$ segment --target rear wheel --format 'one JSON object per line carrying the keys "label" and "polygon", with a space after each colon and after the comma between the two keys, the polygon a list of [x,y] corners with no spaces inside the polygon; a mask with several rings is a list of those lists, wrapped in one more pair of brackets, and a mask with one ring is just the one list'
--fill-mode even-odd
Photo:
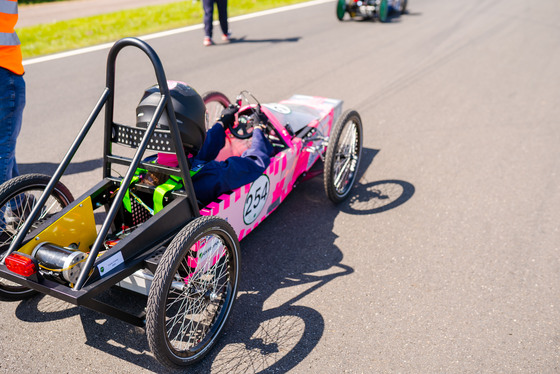
{"label": "rear wheel", "polygon": [[380,0],[378,6],[377,14],[380,21],[384,23],[385,22],[387,22],[388,18],[388,0]]}
{"label": "rear wheel", "polygon": [[207,115],[206,120],[206,130],[210,129],[216,122],[219,118],[223,110],[229,106],[231,102],[226,95],[220,92],[216,91],[210,91],[205,93],[202,97],[206,107],[206,111]]}
{"label": "rear wheel", "polygon": [[342,21],[346,12],[346,0],[338,0],[337,4],[336,13],[337,17],[339,21]]}
{"label": "rear wheel", "polygon": [[230,314],[237,292],[239,265],[239,243],[234,230],[226,221],[217,217],[210,216],[197,218],[187,224],[173,240],[162,257],[155,274],[148,298],[146,317],[146,329],[149,345],[155,357],[164,365],[174,368],[190,365],[204,357],[216,342]]}
{"label": "rear wheel", "polygon": [[347,110],[339,119],[332,130],[330,135],[325,158],[324,175],[324,185],[325,191],[330,200],[335,203],[339,203],[348,197],[356,179],[362,151],[362,141],[363,133],[361,119],[358,113],[353,110]]}
{"label": "rear wheel", "polygon": [[[9,248],[9,246],[36,204],[50,180],[50,176],[39,174],[26,174],[14,178],[6,182],[0,186],[0,258]],[[57,184],[43,207],[37,220],[39,222],[48,218],[58,212],[71,203],[74,199],[69,190],[60,182]],[[37,292],[33,290],[19,285],[10,281],[0,278],[0,300],[21,300],[29,297]]]}

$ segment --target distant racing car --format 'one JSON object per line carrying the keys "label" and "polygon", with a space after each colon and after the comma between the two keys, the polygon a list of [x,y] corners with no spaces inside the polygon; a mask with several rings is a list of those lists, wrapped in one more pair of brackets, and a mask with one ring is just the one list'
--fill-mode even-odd
{"label": "distant racing car", "polygon": [[339,20],[343,20],[345,14],[348,13],[351,19],[357,16],[369,19],[377,18],[382,22],[386,22],[390,13],[403,14],[406,10],[407,4],[407,0],[338,0],[337,2],[336,15]]}

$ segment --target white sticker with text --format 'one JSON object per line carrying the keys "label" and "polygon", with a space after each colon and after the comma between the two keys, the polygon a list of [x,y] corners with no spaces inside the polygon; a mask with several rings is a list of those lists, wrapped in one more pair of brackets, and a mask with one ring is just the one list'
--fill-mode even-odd
{"label": "white sticker with text", "polygon": [[107,274],[112,270],[124,262],[124,260],[121,252],[119,252],[97,265],[99,272],[102,277]]}

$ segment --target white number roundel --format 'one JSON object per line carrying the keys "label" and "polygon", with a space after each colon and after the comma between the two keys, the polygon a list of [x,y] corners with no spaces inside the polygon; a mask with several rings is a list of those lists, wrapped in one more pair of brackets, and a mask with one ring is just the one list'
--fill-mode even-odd
{"label": "white number roundel", "polygon": [[267,175],[261,175],[258,179],[254,181],[246,198],[244,208],[243,217],[245,224],[249,225],[255,221],[261,212],[266,203],[269,192],[270,183]]}
{"label": "white number roundel", "polygon": [[266,107],[273,110],[278,112],[282,114],[290,114],[291,112],[290,108],[286,106],[281,104],[274,103],[272,104],[266,104]]}

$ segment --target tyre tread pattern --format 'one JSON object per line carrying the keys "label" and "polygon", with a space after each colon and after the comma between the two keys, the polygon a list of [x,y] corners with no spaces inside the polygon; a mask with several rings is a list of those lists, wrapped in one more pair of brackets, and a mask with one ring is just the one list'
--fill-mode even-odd
{"label": "tyre tread pattern", "polygon": [[146,311],[146,328],[148,343],[153,354],[162,364],[170,368],[179,368],[193,364],[203,358],[217,340],[218,333],[207,346],[202,349],[202,353],[193,359],[185,359],[180,362],[172,359],[166,343],[165,333],[160,333],[166,331],[165,316],[165,301],[170,284],[169,273],[173,276],[176,263],[188,255],[189,250],[184,247],[196,233],[204,233],[220,226],[230,235],[233,245],[233,254],[237,267],[233,284],[232,301],[227,314],[221,324],[225,325],[236,297],[237,290],[239,262],[239,244],[236,233],[229,223],[220,218],[212,216],[202,216],[188,223],[172,241],[161,258],[154,276],[149,295]]}
{"label": "tyre tread pattern", "polygon": [[[340,117],[333,128],[329,137],[329,144],[326,152],[324,168],[324,189],[329,199],[335,203],[339,203],[346,199],[350,193],[356,180],[356,175],[358,170],[361,157],[362,147],[363,129],[360,116],[357,111],[349,109],[344,112]],[[357,127],[358,135],[358,158],[354,178],[353,176],[352,185],[348,187],[347,191],[342,195],[337,192],[334,183],[334,179],[333,170],[340,139],[345,128],[346,123],[353,119]]]}
{"label": "tyre tread pattern", "polygon": [[[51,177],[47,175],[36,173],[29,174],[24,174],[13,178],[0,185],[0,207],[1,207],[8,203],[13,197],[34,187],[37,188],[43,187],[45,188],[50,181]],[[14,301],[26,299],[36,294],[36,291],[29,289],[18,293],[10,292],[4,289],[0,278],[0,301]],[[70,204],[74,199],[73,195],[63,183],[59,181],[56,185],[52,193],[66,205]]]}

